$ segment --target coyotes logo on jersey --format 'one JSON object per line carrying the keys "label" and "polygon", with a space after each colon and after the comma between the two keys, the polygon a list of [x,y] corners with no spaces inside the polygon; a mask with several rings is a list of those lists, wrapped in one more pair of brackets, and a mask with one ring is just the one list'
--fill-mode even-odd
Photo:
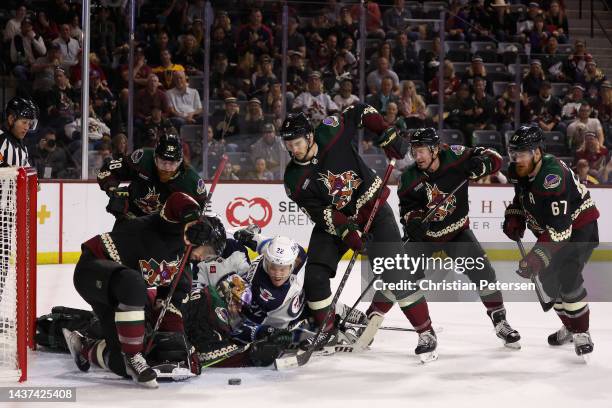
{"label": "coyotes logo on jersey", "polygon": [[[428,202],[427,206],[428,212],[437,206],[436,205],[444,199],[448,194],[440,190],[436,184],[430,185],[429,183],[425,183],[426,190]],[[456,208],[456,197],[453,195],[447,200],[445,204],[441,205],[436,211],[431,221],[438,222],[442,221],[448,216],[454,212]]]}
{"label": "coyotes logo on jersey", "polygon": [[139,266],[145,280],[149,286],[164,286],[170,284],[174,276],[178,271],[179,259],[167,263],[164,259],[161,263],[152,258],[147,261],[145,260],[139,260]]}
{"label": "coyotes logo on jersey", "polygon": [[148,193],[143,197],[135,200],[136,205],[146,214],[153,214],[158,213],[161,209],[161,204],[159,198],[160,198],[160,194],[156,192],[154,185],[153,187],[149,189]]}
{"label": "coyotes logo on jersey", "polygon": [[351,200],[353,192],[361,185],[362,181],[352,169],[339,174],[333,174],[328,170],[326,175],[320,173],[318,174],[322,177],[318,179],[323,182],[328,189],[328,193],[332,198],[332,202],[337,210],[340,210],[346,206]]}

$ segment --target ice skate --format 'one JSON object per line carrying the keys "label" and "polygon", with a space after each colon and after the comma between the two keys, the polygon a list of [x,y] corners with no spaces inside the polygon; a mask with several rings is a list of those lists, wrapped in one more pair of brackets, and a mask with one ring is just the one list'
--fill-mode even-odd
{"label": "ice skate", "polygon": [[157,377],[156,373],[149,365],[141,353],[137,353],[132,355],[123,354],[127,374],[131,376],[134,382],[146,388],[158,388]]}
{"label": "ice skate", "polygon": [[78,331],[71,331],[63,327],[62,332],[66,341],[69,351],[72,356],[74,360],[76,365],[81,371],[86,372],[89,370],[91,365],[89,360],[85,356],[83,352],[83,348],[93,345],[93,340],[88,338],[84,336]]}
{"label": "ice skate", "polygon": [[498,338],[502,340],[504,346],[513,349],[521,349],[520,340],[520,334],[516,330],[511,327],[506,318],[505,310],[501,309],[491,313],[491,319],[494,325],[495,331]]}
{"label": "ice skate", "polygon": [[555,332],[548,336],[548,344],[552,346],[558,346],[563,345],[569,343],[573,341],[572,334],[564,324],[559,330]]}
{"label": "ice skate", "polygon": [[423,364],[437,360],[438,356],[436,349],[437,347],[437,338],[433,329],[431,329],[426,331],[419,334],[419,338],[417,346],[415,349],[415,353],[419,356],[420,360]]}
{"label": "ice skate", "polygon": [[585,363],[589,363],[591,354],[593,352],[594,346],[589,332],[573,333],[572,337],[574,344],[575,351],[577,355],[582,357]]}

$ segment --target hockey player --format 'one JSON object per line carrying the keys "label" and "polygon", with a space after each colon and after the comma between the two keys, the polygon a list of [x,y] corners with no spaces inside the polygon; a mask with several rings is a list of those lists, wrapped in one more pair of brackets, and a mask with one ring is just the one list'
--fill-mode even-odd
{"label": "hockey player", "polygon": [[[382,147],[389,158],[402,158],[406,152],[407,146],[395,128],[387,125],[380,114],[368,104],[354,104],[338,115],[325,118],[315,130],[304,114],[289,115],[281,127],[281,136],[292,159],[285,170],[284,183],[289,198],[296,202],[315,224],[308,247],[309,256],[305,268],[304,286],[307,304],[317,324],[321,327],[332,302],[330,279],[334,277],[339,261],[347,250],[361,251],[373,243],[401,242],[401,236],[392,211],[388,204],[381,205],[374,219],[370,232],[372,239],[366,244],[362,237],[362,231],[369,217],[378,193],[382,186],[382,180],[364,162],[356,150],[354,140],[360,127],[365,127],[374,133],[376,145]],[[423,296],[417,291],[397,291],[395,298],[404,302],[406,314],[415,328],[429,327],[430,321],[427,304]],[[328,319],[315,348],[334,343],[337,339],[332,318]],[[388,198],[389,189],[384,187],[382,198]],[[375,251],[369,251],[370,260],[377,255]],[[417,276],[406,274],[406,279],[417,279]]]}
{"label": "hockey player", "polygon": [[[184,236],[189,237],[195,245],[197,240],[191,230],[193,221],[198,219],[201,207],[194,199],[183,193],[176,192],[171,194],[159,213],[126,221],[116,226],[113,232],[100,234],[82,244],[82,254],[74,271],[74,284],[77,291],[91,306],[100,320],[105,336],[104,340],[93,340],[82,337],[78,332],[68,333],[67,343],[79,369],[86,371],[93,365],[109,369],[120,376],[131,377],[137,384],[150,388],[157,388],[156,375],[143,356],[143,338],[145,334],[145,306],[150,288],[157,288],[156,297],[166,299],[169,286],[177,273],[185,245]],[[185,270],[173,295],[171,303],[158,330],[168,332],[184,332],[180,309],[182,301],[187,297],[190,287],[189,271]],[[155,324],[157,311],[152,317]]]}
{"label": "hockey player", "polygon": [[537,274],[547,295],[556,300],[554,308],[563,324],[562,328],[548,337],[548,344],[555,346],[573,341],[576,354],[584,357],[593,351],[593,344],[589,331],[589,308],[583,283],[582,271],[592,252],[599,242],[597,221],[599,213],[587,189],[567,165],[553,156],[543,152],[543,132],[536,126],[521,126],[509,140],[508,152],[510,157],[509,179],[515,186],[515,196],[512,203],[506,210],[503,231],[509,238],[516,241],[522,238],[527,226],[537,238],[536,244],[520,263],[518,273],[526,279]]}
{"label": "hockey player", "polygon": [[192,259],[197,263],[194,268],[194,288],[200,288],[206,285],[216,287],[220,279],[231,273],[236,273],[242,275],[246,274],[250,266],[250,262],[247,247],[237,240],[226,237],[226,231],[221,219],[214,213],[205,213],[203,217],[207,222],[203,223],[199,237],[205,244],[196,248],[192,252]]}
{"label": "hockey player", "polygon": [[27,149],[23,141],[28,132],[36,128],[39,112],[37,107],[30,99],[19,97],[14,97],[8,103],[5,110],[5,124],[0,130],[0,167],[20,167],[29,166],[29,158]]}
{"label": "hockey player", "polygon": [[[484,268],[475,268],[466,271],[468,278],[478,284],[482,280],[489,282],[496,282],[495,273],[483,249],[469,227],[469,219],[468,182],[464,183],[447,201],[438,208],[430,221],[423,221],[427,213],[463,182],[467,180],[475,180],[498,171],[502,163],[502,157],[493,150],[481,147],[469,148],[459,145],[442,145],[434,128],[422,128],[415,131],[411,136],[411,153],[416,162],[402,173],[398,187],[401,222],[404,226],[405,238],[420,244],[411,244],[412,251],[418,256],[422,255],[429,257],[435,252],[443,250],[450,258],[467,257],[475,260],[482,257]],[[520,334],[507,323],[501,291],[485,289],[478,292],[497,335],[508,348],[520,348]],[[422,337],[427,337],[434,350],[436,345],[436,336],[432,328],[422,332]],[[375,301],[373,306],[377,311],[382,307]]]}
{"label": "hockey player", "polygon": [[[171,131],[161,135],[158,143],[155,149],[147,148],[137,149],[128,157],[123,157],[107,162],[99,171],[97,179],[101,189],[105,191],[110,198],[107,211],[116,216],[118,221],[125,219],[158,213],[166,200],[171,193],[177,191],[183,192],[191,196],[204,208],[207,194],[204,182],[192,168],[184,164],[181,141],[178,135]],[[128,189],[118,186],[123,182],[130,182]]]}

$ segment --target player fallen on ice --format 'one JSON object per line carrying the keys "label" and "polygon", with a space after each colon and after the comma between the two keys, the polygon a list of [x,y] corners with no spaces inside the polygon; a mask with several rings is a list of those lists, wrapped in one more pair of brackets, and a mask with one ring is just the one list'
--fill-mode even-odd
{"label": "player fallen on ice", "polygon": [[544,135],[538,126],[521,126],[511,137],[508,147],[510,162],[508,173],[509,179],[515,186],[515,195],[511,205],[506,209],[503,230],[510,239],[516,241],[523,237],[527,226],[537,238],[537,242],[525,258],[520,261],[518,273],[527,279],[536,274],[546,294],[555,300],[554,309],[564,325],[548,337],[548,343],[554,347],[573,341],[576,354],[584,357],[593,351],[593,344],[589,331],[589,308],[586,298],[587,294],[583,284],[582,272],[594,249],[599,243],[597,220],[600,214],[586,187],[566,164],[552,155],[544,152]]}
{"label": "player fallen on ice", "polygon": [[[470,268],[464,272],[471,281],[479,285],[481,281],[496,282],[495,272],[479,242],[470,228],[469,220],[468,181],[481,178],[499,171],[502,163],[502,157],[492,149],[480,147],[470,148],[460,145],[451,145],[442,144],[434,128],[420,128],[411,135],[411,154],[416,162],[403,171],[398,187],[400,214],[406,239],[415,244],[409,244],[410,250],[416,256],[432,257],[433,253],[443,250],[450,258],[465,257],[473,259],[482,259],[483,268]],[[520,348],[520,334],[508,324],[501,291],[487,288],[479,291],[479,296],[494,327],[496,335],[510,348]],[[432,327],[418,329],[425,344],[431,343],[435,350],[436,335]],[[438,207],[430,220],[425,220],[427,214],[446,198],[446,202]],[[384,303],[374,302],[373,306],[375,310],[385,309]],[[461,187],[450,197],[445,197],[461,184]]]}
{"label": "player fallen on ice", "polygon": [[[373,133],[375,145],[381,147],[389,158],[399,159],[405,155],[408,146],[395,127],[389,126],[374,108],[365,104],[356,104],[347,108],[340,114],[328,117],[315,129],[303,113],[291,115],[284,121],[280,133],[286,147],[292,158],[285,171],[284,182],[288,197],[299,205],[315,224],[308,245],[308,257],[305,267],[304,287],[307,305],[317,325],[323,330],[316,344],[309,346],[317,349],[337,343],[337,331],[333,319],[328,319],[326,325],[322,327],[331,305],[333,297],[329,280],[335,276],[339,261],[349,249],[361,252],[367,250],[370,262],[377,255],[384,243],[401,243],[401,235],[390,206],[386,202],[389,192],[379,176],[365,163],[355,147],[358,130],[364,127]],[[413,289],[394,293],[396,300],[403,302],[406,314],[414,328],[430,326],[428,307],[424,297]],[[362,232],[381,188],[383,202],[374,218],[370,232],[371,239],[365,242]],[[411,280],[418,278],[407,273],[402,277]]]}
{"label": "player fallen on ice", "polygon": [[[196,200],[203,208],[207,197],[205,185],[203,180],[194,169],[184,163],[181,140],[174,129],[168,129],[161,135],[155,148],[143,148],[135,150],[130,156],[118,158],[110,161],[102,166],[97,175],[97,180],[100,187],[110,197],[106,210],[117,218],[117,223],[127,218],[131,218],[158,213],[169,196],[173,192],[184,192]],[[120,184],[129,182],[129,187],[121,187]]]}
{"label": "player fallen on ice", "polygon": [[[83,336],[77,331],[65,332],[66,341],[79,369],[87,372],[91,365],[107,369],[121,376],[132,379],[138,384],[148,388],[157,388],[156,374],[143,355],[146,316],[154,326],[160,312],[160,301],[167,299],[169,287],[177,272],[187,243],[186,238],[195,236],[191,228],[197,227],[201,209],[196,200],[183,193],[177,192],[171,194],[159,213],[122,222],[111,232],[98,235],[82,244],[82,254],[75,268],[74,277],[75,288],[84,300],[91,305],[101,324],[105,339],[90,339]],[[181,276],[168,308],[159,328],[160,332],[183,334],[184,330],[181,308],[190,291],[190,271],[185,270]],[[200,371],[196,360],[191,366],[196,375]],[[148,303],[152,312],[145,316],[145,307]]]}
{"label": "player fallen on ice", "polygon": [[[253,294],[252,302],[243,309],[244,320],[241,326],[233,335],[244,343],[277,336],[288,329],[292,330],[291,343],[303,342],[302,346],[306,347],[314,333],[309,321],[309,310],[305,307],[305,298],[304,285],[307,256],[305,249],[290,238],[283,236],[268,238],[252,228],[245,228],[236,232],[235,236],[259,254],[244,277],[251,286]],[[350,328],[339,333],[340,343],[349,343],[355,340],[355,334],[359,332],[351,324],[364,324],[367,320],[363,313],[356,309],[346,318]],[[344,319],[349,308],[339,302],[336,307],[337,318]]]}

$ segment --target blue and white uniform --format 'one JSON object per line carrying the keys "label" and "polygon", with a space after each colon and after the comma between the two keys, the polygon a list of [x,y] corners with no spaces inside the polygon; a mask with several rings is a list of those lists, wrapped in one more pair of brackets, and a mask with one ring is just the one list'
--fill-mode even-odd
{"label": "blue and white uniform", "polygon": [[246,342],[250,342],[256,340],[257,330],[262,326],[271,326],[275,328],[287,328],[293,323],[303,318],[305,299],[303,287],[304,282],[306,255],[305,249],[297,244],[298,254],[289,277],[285,283],[280,286],[275,286],[264,268],[265,260],[264,251],[273,239],[258,238],[257,251],[260,255],[254,260],[249,269],[243,276],[251,286],[252,298],[251,304],[243,308],[242,312],[245,318],[241,326],[232,334],[236,339]]}

